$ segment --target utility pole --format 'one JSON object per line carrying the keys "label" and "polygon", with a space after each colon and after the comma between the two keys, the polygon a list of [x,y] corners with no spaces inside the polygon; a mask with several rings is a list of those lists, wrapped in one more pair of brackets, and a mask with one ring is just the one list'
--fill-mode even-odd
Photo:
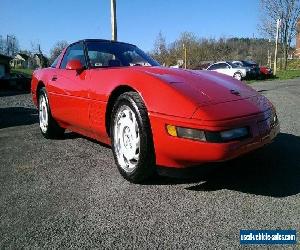
{"label": "utility pole", "polygon": [[111,0],[111,18],[112,34],[112,39],[113,41],[117,41],[117,27],[116,10],[116,0]]}
{"label": "utility pole", "polygon": [[9,43],[9,37],[11,36],[7,35],[6,47],[7,51],[6,54],[7,52],[7,56],[9,56],[9,46],[10,48]]}
{"label": "utility pole", "polygon": [[271,63],[272,65],[271,60],[270,47],[271,39],[269,39],[268,49],[267,53],[268,51],[267,56],[267,63],[268,67],[272,68],[271,67]]}
{"label": "utility pole", "polygon": [[183,42],[184,56],[184,68],[187,69],[187,50],[185,45]]}
{"label": "utility pole", "polygon": [[277,61],[278,45],[279,33],[279,29],[281,25],[281,19],[277,19],[276,28],[276,35],[275,46],[274,61],[274,75],[276,75],[277,69]]}
{"label": "utility pole", "polygon": [[16,45],[16,37],[12,35],[7,35],[6,42],[6,52],[9,57],[11,55],[12,57],[15,53]]}

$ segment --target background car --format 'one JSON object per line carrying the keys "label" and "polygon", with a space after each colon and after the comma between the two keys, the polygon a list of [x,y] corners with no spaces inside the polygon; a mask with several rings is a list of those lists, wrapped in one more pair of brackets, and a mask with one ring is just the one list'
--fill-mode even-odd
{"label": "background car", "polygon": [[238,67],[238,66],[230,62],[226,61],[221,61],[223,62],[218,62],[210,65],[207,69],[207,70],[211,71],[215,71],[232,77],[238,80],[241,80],[246,77],[246,69],[242,67]]}
{"label": "background car", "polygon": [[257,79],[260,75],[260,69],[257,63],[252,61],[240,60],[242,61],[232,61],[232,63],[238,66],[246,69],[246,77],[250,79]]}
{"label": "background car", "polygon": [[260,66],[260,74],[263,79],[272,77],[273,76],[273,72],[272,69],[266,66]]}
{"label": "background car", "polygon": [[0,88],[7,89],[12,89],[17,90],[28,91],[30,90],[31,82],[31,78],[25,76],[25,75],[18,73],[9,73],[0,79]]}
{"label": "background car", "polygon": [[[239,156],[271,142],[280,130],[274,106],[266,98],[247,85],[216,72],[175,69],[162,67],[154,60],[134,45],[119,42],[95,39],[87,39],[73,43],[66,48],[51,67],[34,71],[32,79],[31,89],[33,100],[39,111],[39,124],[42,135],[46,138],[55,138],[63,136],[65,128],[111,145],[117,167],[122,176],[131,182],[141,182],[150,177],[162,166],[170,168],[184,168],[202,163],[225,161]],[[242,72],[232,64],[232,75]]]}
{"label": "background car", "polygon": [[29,78],[23,75],[24,74],[16,73],[11,73],[9,79],[10,83],[10,87],[20,90],[28,91],[30,90],[30,86],[31,78]]}

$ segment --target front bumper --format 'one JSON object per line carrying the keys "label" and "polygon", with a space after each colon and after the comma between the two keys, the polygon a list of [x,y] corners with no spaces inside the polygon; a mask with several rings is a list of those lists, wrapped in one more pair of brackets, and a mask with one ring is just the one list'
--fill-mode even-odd
{"label": "front bumper", "polygon": [[[168,116],[160,114],[154,113],[149,114],[152,129],[156,158],[156,164],[162,166],[180,168],[196,165],[203,163],[224,161],[235,158],[241,155],[252,151],[272,142],[280,130],[278,122],[270,127],[270,125],[264,121],[268,120],[268,112],[264,112],[259,114],[228,120],[214,122],[212,121],[201,121],[194,119],[188,119]],[[204,142],[170,136],[166,130],[166,124],[209,131],[220,131],[230,129],[236,127],[240,127],[247,126],[250,131],[250,137],[244,139],[221,143]]]}

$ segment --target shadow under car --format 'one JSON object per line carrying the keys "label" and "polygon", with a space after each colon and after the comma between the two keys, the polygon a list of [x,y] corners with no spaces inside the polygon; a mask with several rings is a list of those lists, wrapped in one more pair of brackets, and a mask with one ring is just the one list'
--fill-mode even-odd
{"label": "shadow under car", "polygon": [[240,157],[223,163],[207,164],[186,169],[186,171],[178,170],[180,176],[180,171],[184,172],[186,178],[176,179],[162,176],[151,180],[144,184],[162,185],[193,184],[185,188],[186,190],[193,191],[213,191],[225,189],[258,195],[277,197],[284,197],[298,194],[300,191],[300,137],[290,134],[284,133],[280,133],[275,139],[273,143],[262,148]]}

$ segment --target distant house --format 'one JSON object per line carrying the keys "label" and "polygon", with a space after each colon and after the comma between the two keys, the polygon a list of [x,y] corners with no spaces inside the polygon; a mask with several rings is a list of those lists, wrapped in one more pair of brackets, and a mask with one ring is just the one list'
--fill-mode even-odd
{"label": "distant house", "polygon": [[10,73],[10,63],[9,63],[11,59],[11,57],[4,55],[0,54],[0,78],[4,77],[5,75]]}
{"label": "distant house", "polygon": [[43,55],[44,54],[38,53],[40,54],[34,54],[33,59],[32,57],[35,66],[39,68],[43,68],[48,66],[49,62],[48,58]]}
{"label": "distant house", "polygon": [[28,55],[21,53],[19,53],[15,55],[13,59],[12,59],[10,64],[12,68],[30,68],[31,64],[30,61],[30,57]]}
{"label": "distant house", "polygon": [[33,68],[31,69],[47,67],[48,65],[48,58],[43,55],[44,54],[38,53],[31,55],[32,56],[23,53],[19,53],[17,54],[16,54],[12,60],[11,59],[10,66],[13,68]]}

